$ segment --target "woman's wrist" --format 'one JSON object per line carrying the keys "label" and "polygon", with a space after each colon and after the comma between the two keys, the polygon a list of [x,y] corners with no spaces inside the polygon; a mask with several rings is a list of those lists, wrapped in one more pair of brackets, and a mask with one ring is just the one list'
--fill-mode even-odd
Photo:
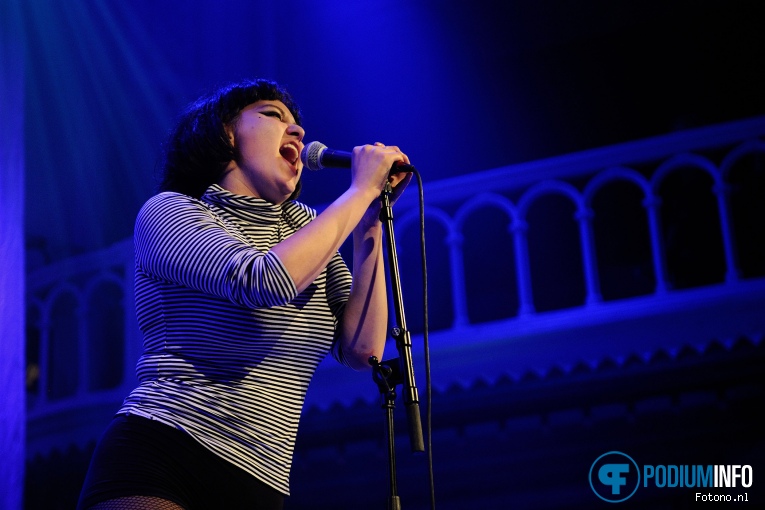
{"label": "woman's wrist", "polygon": [[357,196],[366,204],[370,204],[380,197],[381,191],[374,188],[368,187],[360,187],[354,184],[352,184],[349,190],[353,195]]}
{"label": "woman's wrist", "polygon": [[359,234],[365,237],[369,237],[373,235],[382,233],[382,224],[379,218],[374,218],[368,219],[366,213],[363,219],[360,221],[354,230],[354,234]]}

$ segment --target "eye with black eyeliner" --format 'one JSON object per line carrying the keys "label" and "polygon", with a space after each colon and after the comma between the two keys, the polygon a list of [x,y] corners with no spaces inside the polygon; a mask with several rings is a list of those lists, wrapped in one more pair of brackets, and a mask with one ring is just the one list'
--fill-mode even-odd
{"label": "eye with black eyeliner", "polygon": [[260,112],[260,113],[266,116],[268,116],[276,118],[280,120],[282,120],[282,115],[280,111],[276,110],[264,110]]}

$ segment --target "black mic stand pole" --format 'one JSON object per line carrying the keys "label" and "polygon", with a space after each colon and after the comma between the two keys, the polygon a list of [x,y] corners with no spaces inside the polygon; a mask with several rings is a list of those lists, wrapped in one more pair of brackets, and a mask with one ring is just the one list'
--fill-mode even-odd
{"label": "black mic stand pole", "polygon": [[407,414],[411,452],[425,452],[419,408],[419,399],[414,376],[411,335],[406,325],[393,226],[393,216],[390,195],[393,187],[387,182],[381,194],[382,207],[380,214],[387,243],[388,265],[395,315],[395,325],[392,330],[392,335],[396,342],[399,357],[389,361],[379,362],[376,357],[371,357],[369,361],[373,368],[373,379],[384,396],[382,407],[387,410],[388,443],[390,479],[389,510],[400,510],[400,500],[397,493],[393,421],[393,411],[396,396],[395,385],[403,384],[403,396]]}

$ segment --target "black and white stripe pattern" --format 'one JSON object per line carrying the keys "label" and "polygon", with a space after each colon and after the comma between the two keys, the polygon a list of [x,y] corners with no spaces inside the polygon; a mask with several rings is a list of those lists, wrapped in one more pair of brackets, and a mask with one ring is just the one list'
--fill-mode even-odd
{"label": "black and white stripe pattern", "polygon": [[178,193],[162,193],[149,200],[138,214],[135,233],[136,265],[136,306],[139,324],[144,336],[144,352],[136,367],[140,384],[126,399],[120,411],[154,419],[188,432],[207,448],[285,494],[289,494],[289,473],[300,414],[308,384],[317,366],[332,347],[336,328],[350,291],[351,275],[338,252],[321,275],[300,295],[278,257],[269,249],[313,219],[317,213],[303,204],[290,201],[278,206],[257,198],[235,195],[213,184],[200,201]]}

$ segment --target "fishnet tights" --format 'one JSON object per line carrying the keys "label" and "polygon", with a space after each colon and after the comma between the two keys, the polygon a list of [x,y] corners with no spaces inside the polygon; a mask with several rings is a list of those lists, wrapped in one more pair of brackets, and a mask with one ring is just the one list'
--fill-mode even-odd
{"label": "fishnet tights", "polygon": [[183,507],[171,501],[156,497],[140,496],[132,496],[113,499],[99,503],[88,510],[185,510]]}

